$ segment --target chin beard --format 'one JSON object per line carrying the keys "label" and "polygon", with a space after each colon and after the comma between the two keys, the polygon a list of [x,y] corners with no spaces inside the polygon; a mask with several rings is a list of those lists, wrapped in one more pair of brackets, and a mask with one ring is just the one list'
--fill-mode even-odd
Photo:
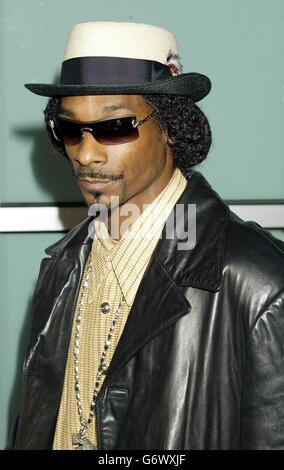
{"label": "chin beard", "polygon": [[117,196],[108,198],[110,197],[105,196],[102,192],[98,191],[94,191],[92,194],[93,196],[93,200],[88,203],[89,209],[92,205],[95,209],[96,206],[104,206],[106,209],[109,215],[117,209],[121,204],[120,205],[121,199]]}
{"label": "chin beard", "polygon": [[102,205],[106,207],[109,213],[111,205],[111,203],[104,195],[103,193],[99,191],[96,191],[92,193],[93,197],[93,200],[89,203],[89,207],[93,205]]}

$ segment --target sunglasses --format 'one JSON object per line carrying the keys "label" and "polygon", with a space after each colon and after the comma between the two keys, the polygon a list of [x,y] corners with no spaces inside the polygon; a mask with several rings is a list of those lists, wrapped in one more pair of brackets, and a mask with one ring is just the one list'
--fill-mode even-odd
{"label": "sunglasses", "polygon": [[138,127],[159,112],[155,110],[143,119],[137,122],[135,116],[118,117],[101,121],[84,123],[61,118],[57,118],[56,122],[52,119],[48,122],[55,139],[65,145],[74,146],[79,144],[84,136],[84,132],[91,132],[98,143],[105,145],[123,144],[138,139],[139,136]]}

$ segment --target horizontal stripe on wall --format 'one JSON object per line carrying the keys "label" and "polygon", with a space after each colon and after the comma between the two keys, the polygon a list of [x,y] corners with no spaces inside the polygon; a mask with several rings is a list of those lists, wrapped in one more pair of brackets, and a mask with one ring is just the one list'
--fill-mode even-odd
{"label": "horizontal stripe on wall", "polygon": [[[81,222],[88,216],[88,210],[87,206],[75,205],[45,205],[13,206],[9,204],[0,207],[0,232],[62,232],[67,231]],[[258,223],[265,228],[270,229],[284,229],[284,203],[280,204],[273,203],[269,204],[228,204],[231,210],[244,220],[252,220]]]}

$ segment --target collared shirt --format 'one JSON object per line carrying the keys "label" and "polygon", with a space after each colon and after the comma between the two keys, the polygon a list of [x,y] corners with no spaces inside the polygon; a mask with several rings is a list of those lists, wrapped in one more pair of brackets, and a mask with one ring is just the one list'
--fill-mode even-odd
{"label": "collared shirt", "polygon": [[[78,314],[83,283],[90,260],[92,260],[92,269],[84,303],[80,331],[79,357],[80,377],[80,393],[84,419],[88,418],[98,369],[100,360],[114,315],[123,296],[125,301],[122,305],[106,356],[106,363],[109,365],[125,325],[140,283],[159,239],[168,216],[187,185],[187,180],[176,166],[168,184],[134,221],[129,230],[125,231],[119,240],[115,240],[110,236],[108,228],[103,220],[94,219],[95,234],[91,251],[84,270],[75,312],[68,355],[63,389],[53,445],[53,450],[68,449],[73,450],[72,435],[79,433],[80,425],[75,394],[74,345],[76,330],[76,318]],[[86,436],[93,444],[97,446],[96,420],[95,415]],[[102,305],[107,302],[111,310],[107,313],[103,313]],[[102,375],[101,386],[104,379]]]}

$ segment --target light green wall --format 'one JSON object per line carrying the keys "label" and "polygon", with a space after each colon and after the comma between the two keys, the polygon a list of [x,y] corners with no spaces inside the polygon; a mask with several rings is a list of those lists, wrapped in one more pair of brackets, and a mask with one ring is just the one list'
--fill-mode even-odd
{"label": "light green wall", "polygon": [[0,353],[1,395],[0,413],[1,433],[1,449],[5,445],[7,428],[9,429],[14,417],[20,397],[19,393],[21,378],[22,363],[27,343],[29,331],[30,309],[33,293],[36,284],[41,258],[48,256],[43,252],[45,248],[63,236],[59,233],[47,233],[5,234],[1,233],[0,238],[0,260],[1,264],[0,277],[1,298],[0,302],[2,326],[1,330]]}
{"label": "light green wall", "polygon": [[68,33],[73,24],[86,21],[116,20],[152,23],[172,30],[177,36],[185,72],[196,71],[207,74],[212,79],[212,92],[199,104],[209,118],[213,133],[213,145],[207,161],[199,167],[226,199],[258,198],[284,198],[283,176],[284,172],[283,144],[284,100],[283,78],[284,74],[283,50],[284,46],[284,0],[178,0],[174,2],[144,0],[140,2],[109,0],[104,7],[101,2],[82,0],[1,0],[1,61],[5,69],[0,73],[1,108],[2,119],[1,128],[4,138],[1,144],[1,162],[3,174],[13,176],[13,185],[7,177],[2,182],[2,201],[10,202],[82,201],[81,196],[63,162],[47,149],[47,138],[44,131],[42,111],[47,102],[47,98],[36,96],[24,88],[24,83],[33,82],[52,83],[58,76]]}
{"label": "light green wall", "polygon": [[284,242],[284,230],[269,230],[272,234],[273,235],[281,240],[283,240]]}
{"label": "light green wall", "polygon": [[[0,168],[1,180],[0,195],[2,203],[46,203],[83,200],[64,159],[54,154],[45,135],[42,111],[48,99],[33,94],[24,88],[24,83],[33,82],[51,83],[57,80],[68,32],[74,24],[87,21],[128,21],[149,23],[169,29],[177,35],[184,72],[195,71],[208,75],[212,82],[212,92],[199,105],[209,119],[213,135],[213,144],[207,160],[198,168],[224,199],[284,199],[283,177],[284,173],[283,142],[284,90],[283,86],[284,0],[179,0],[172,2],[161,0],[136,2],[132,0],[100,2],[89,0],[0,0]],[[26,341],[27,321],[32,296],[44,248],[60,238],[62,234],[43,233],[39,234],[4,234],[0,235],[1,263],[1,308],[2,328],[0,366],[1,377],[0,434],[1,447],[5,446],[8,424],[17,402],[20,369]],[[283,232],[278,231],[274,234],[284,239]]]}

